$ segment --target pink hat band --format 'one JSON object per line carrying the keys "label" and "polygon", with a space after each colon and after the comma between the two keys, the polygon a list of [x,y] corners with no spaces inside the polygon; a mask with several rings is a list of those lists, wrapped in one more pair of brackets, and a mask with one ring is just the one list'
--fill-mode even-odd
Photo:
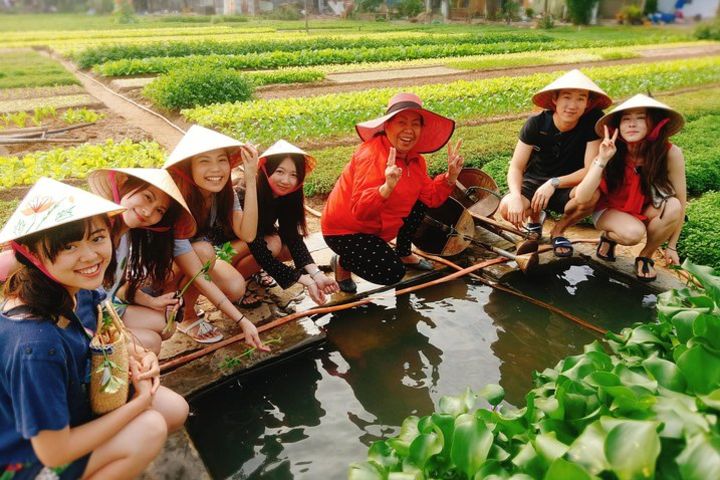
{"label": "pink hat band", "polygon": [[416,102],[412,101],[403,101],[395,103],[388,107],[387,112],[386,110],[386,115],[400,110],[411,109],[422,109],[422,105]]}

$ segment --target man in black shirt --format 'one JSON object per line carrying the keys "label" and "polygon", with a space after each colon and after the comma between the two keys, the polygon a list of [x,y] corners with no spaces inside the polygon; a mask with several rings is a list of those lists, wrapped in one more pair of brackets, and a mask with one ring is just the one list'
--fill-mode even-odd
{"label": "man in black shirt", "polygon": [[503,198],[499,207],[501,216],[519,228],[529,219],[526,229],[540,237],[546,208],[562,214],[550,233],[554,255],[561,257],[572,256],[573,250],[571,242],[562,235],[565,229],[592,213],[598,194],[589,202],[581,204],[574,200],[574,188],[584,177],[585,169],[596,156],[600,141],[594,129],[596,121],[603,116],[602,109],[611,105],[612,101],[604,91],[578,70],[572,70],[550,84],[533,96],[533,103],[545,110],[529,118],[521,130],[508,170],[507,181],[510,193]]}

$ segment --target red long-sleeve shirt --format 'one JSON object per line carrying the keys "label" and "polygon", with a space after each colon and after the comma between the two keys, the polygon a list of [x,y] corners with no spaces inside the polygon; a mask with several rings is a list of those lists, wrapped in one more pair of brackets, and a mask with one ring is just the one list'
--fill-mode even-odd
{"label": "red long-sleeve shirt", "polygon": [[351,160],[345,167],[326,203],[321,221],[323,235],[342,235],[360,233],[375,234],[387,242],[396,237],[399,230],[417,200],[432,208],[440,206],[448,197],[454,188],[447,183],[447,172],[432,179],[428,176],[425,159],[419,154],[409,156],[407,161],[398,159],[396,163],[402,170],[402,176],[387,200],[380,195],[379,188],[385,181],[385,172],[389,150],[391,146],[385,135],[379,135],[365,142],[356,150]]}

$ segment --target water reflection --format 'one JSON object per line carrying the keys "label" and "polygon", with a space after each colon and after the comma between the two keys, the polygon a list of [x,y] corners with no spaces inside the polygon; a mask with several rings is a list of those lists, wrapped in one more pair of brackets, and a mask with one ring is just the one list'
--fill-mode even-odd
{"label": "water reflection", "polygon": [[420,324],[432,330],[436,327],[430,317],[413,308],[410,296],[398,297],[395,309],[391,310],[378,306],[370,306],[353,315],[343,315],[333,319],[327,330],[328,340],[339,352],[347,367],[340,370],[334,360],[328,357],[323,366],[327,372],[346,381],[362,408],[370,417],[349,410],[348,417],[364,434],[360,438],[365,445],[388,433],[387,426],[398,426],[407,415],[431,411],[434,406],[428,391],[437,384],[442,351],[431,344],[429,336],[421,332]]}
{"label": "water reflection", "polygon": [[[506,391],[506,400],[517,405],[524,405],[524,395],[532,385],[531,372],[552,366],[565,356],[577,353],[597,335],[556,314],[485,286],[458,281],[324,318],[328,344],[276,367],[270,367],[231,386],[209,392],[191,401],[195,415],[189,421],[189,432],[214,478],[281,479],[345,478],[348,463],[364,459],[370,442],[396,434],[403,419],[411,414],[426,415],[433,411],[441,396],[459,394],[468,386],[475,390],[488,383],[500,383]],[[511,277],[506,280],[516,288],[602,326],[617,329],[637,321],[649,319],[654,297],[646,292],[629,289],[622,281],[572,263],[547,266],[541,277]]]}

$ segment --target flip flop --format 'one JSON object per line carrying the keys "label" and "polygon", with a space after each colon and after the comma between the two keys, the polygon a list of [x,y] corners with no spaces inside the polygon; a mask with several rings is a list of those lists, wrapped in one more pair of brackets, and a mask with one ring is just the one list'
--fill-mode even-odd
{"label": "flip flop", "polygon": [[274,287],[278,285],[276,281],[264,270],[260,270],[260,271],[252,275],[251,279],[260,286],[266,288],[270,288]]}
{"label": "flip flop", "polygon": [[[203,318],[200,318],[193,322],[187,325],[180,323],[177,324],[177,330],[187,335],[198,343],[205,344],[217,343],[223,339],[223,334],[218,329]],[[215,335],[207,338],[202,338],[199,336],[215,332]],[[195,333],[193,334],[189,333],[195,329]]]}
{"label": "flip flop", "polygon": [[[607,238],[602,234],[596,250],[596,256],[601,259],[605,261],[612,262],[616,262],[615,248],[618,243]],[[608,246],[606,254],[601,254],[601,248],[604,244],[608,244]]]}
{"label": "flip flop", "polygon": [[235,305],[241,308],[247,308],[251,309],[256,308],[262,305],[263,302],[261,297],[256,296],[255,300],[253,301],[248,300],[254,293],[247,289],[241,300],[235,302]]}
{"label": "flip flop", "polygon": [[[566,237],[560,236],[552,238],[551,242],[554,255],[557,257],[561,258],[572,257],[574,249],[572,244]],[[567,250],[563,252],[558,250],[562,248]]]}
{"label": "flip flop", "polygon": [[654,267],[655,263],[653,259],[647,257],[640,256],[635,257],[634,266],[636,277],[640,281],[648,283],[653,281],[657,278],[657,274],[652,277],[638,275],[638,264],[642,263],[641,269],[641,273],[646,274],[650,274],[650,267]]}
{"label": "flip flop", "polygon": [[547,213],[543,210],[540,214],[538,223],[532,222],[528,223],[523,226],[524,230],[525,230],[531,235],[535,237],[539,240],[542,236],[543,232],[543,226],[547,217]]}

